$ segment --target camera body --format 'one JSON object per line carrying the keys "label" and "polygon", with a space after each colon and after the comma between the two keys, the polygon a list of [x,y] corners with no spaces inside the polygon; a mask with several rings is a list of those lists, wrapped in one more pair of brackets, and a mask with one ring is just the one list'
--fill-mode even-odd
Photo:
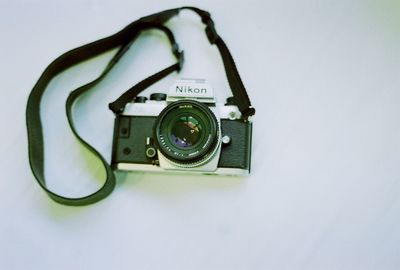
{"label": "camera body", "polygon": [[123,112],[117,116],[115,120],[112,156],[112,165],[114,169],[129,171],[142,171],[184,173],[219,175],[246,175],[250,172],[251,154],[252,128],[251,121],[241,119],[241,115],[232,98],[228,98],[225,104],[216,103],[211,86],[205,80],[192,79],[177,81],[170,89],[169,94],[154,93],[149,98],[140,96],[126,106]]}

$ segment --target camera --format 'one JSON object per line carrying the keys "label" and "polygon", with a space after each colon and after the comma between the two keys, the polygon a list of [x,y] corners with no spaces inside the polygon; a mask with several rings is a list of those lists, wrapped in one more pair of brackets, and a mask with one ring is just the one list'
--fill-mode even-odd
{"label": "camera", "polygon": [[160,93],[152,93],[149,98],[143,96],[139,96],[125,106],[124,110],[116,116],[114,130],[111,165],[114,169],[128,171],[141,171],[187,173],[218,175],[236,175],[241,176],[249,174],[251,159],[252,121],[241,119],[241,114],[232,97],[228,98],[225,104],[216,103],[212,88],[205,80],[197,79],[185,79],[176,81],[170,88],[168,94]]}

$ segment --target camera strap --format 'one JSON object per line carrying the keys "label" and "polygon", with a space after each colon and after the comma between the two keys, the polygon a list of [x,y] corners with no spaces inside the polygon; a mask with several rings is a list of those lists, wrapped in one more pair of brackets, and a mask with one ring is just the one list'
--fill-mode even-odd
{"label": "camera strap", "polygon": [[[251,105],[247,92],[243,84],[232,56],[228,48],[223,40],[217,33],[209,12],[200,9],[195,7],[183,7],[180,8],[169,10],[148,16],[145,20],[154,21],[163,20],[164,16],[168,16],[170,12],[178,12],[184,9],[192,10],[200,16],[202,21],[206,26],[205,31],[210,44],[215,44],[219,50],[224,66],[229,85],[233,94],[233,100],[241,112],[242,118],[246,120],[251,116],[255,114],[255,110]],[[123,95],[113,102],[109,104],[109,108],[116,114],[122,112],[126,104],[130,102],[144,89],[143,86],[147,87],[151,85],[153,82],[152,78],[148,78],[126,91]]]}
{"label": "camera strap", "polygon": [[[115,34],[110,36],[68,51],[53,61],[44,71],[30,93],[27,104],[26,116],[30,167],[38,183],[54,201],[66,205],[79,206],[92,204],[108,196],[115,187],[116,181],[113,170],[104,157],[93,147],[80,136],[76,129],[72,115],[72,108],[74,103],[82,94],[87,92],[102,81],[127,51],[142,31],[150,29],[157,29],[164,32],[168,38],[177,61],[178,62],[156,73],[135,85],[109,106],[115,113],[121,112],[127,103],[131,101],[142,91],[152,84],[175,71],[180,71],[183,63],[183,52],[179,48],[171,31],[163,24],[176,15],[183,9],[188,9],[197,13],[206,25],[206,34],[211,44],[216,44],[221,54],[230,87],[234,96],[234,100],[242,114],[243,119],[247,119],[250,115],[254,115],[255,111],[252,107],[232,57],[226,45],[216,32],[214,25],[209,13],[194,7],[182,7],[153,14],[142,18],[134,22]],[[86,196],[75,198],[71,198],[60,195],[52,191],[47,187],[44,170],[44,144],[40,108],[42,97],[48,85],[52,79],[62,72],[73,66],[106,52],[118,48],[117,51],[97,78],[73,91],[69,95],[66,102],[66,113],[71,130],[80,143],[97,157],[103,164],[106,174],[106,179],[103,185],[95,192]]]}

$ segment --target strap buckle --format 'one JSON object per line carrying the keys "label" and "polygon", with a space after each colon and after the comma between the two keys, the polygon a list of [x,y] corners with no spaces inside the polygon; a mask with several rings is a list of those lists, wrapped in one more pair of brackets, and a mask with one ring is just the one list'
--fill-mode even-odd
{"label": "strap buckle", "polygon": [[215,44],[218,39],[220,38],[216,31],[214,24],[214,22],[211,18],[210,13],[206,12],[205,12],[201,14],[202,21],[206,26],[205,31],[208,39],[211,44]]}
{"label": "strap buckle", "polygon": [[206,26],[205,31],[208,39],[211,44],[215,44],[217,40],[221,39],[220,38],[215,29],[213,19],[212,21],[211,16],[209,12],[202,10],[198,8],[189,6],[185,6],[185,7],[180,8],[180,10],[187,9],[191,10],[195,12],[200,16],[202,21]]}
{"label": "strap buckle", "polygon": [[179,50],[179,45],[176,43],[175,42],[172,46],[172,52],[178,61],[179,67],[178,72],[182,69],[184,60],[184,52],[183,50]]}

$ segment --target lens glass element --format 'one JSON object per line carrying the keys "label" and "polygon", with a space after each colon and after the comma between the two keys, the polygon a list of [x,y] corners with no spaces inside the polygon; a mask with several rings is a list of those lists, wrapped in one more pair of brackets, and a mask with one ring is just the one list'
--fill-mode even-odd
{"label": "lens glass element", "polygon": [[202,133],[202,126],[200,122],[194,116],[186,115],[181,115],[173,125],[171,131],[171,135],[172,141],[176,147],[181,148],[185,148],[190,147],[196,145],[199,141],[201,137]]}

